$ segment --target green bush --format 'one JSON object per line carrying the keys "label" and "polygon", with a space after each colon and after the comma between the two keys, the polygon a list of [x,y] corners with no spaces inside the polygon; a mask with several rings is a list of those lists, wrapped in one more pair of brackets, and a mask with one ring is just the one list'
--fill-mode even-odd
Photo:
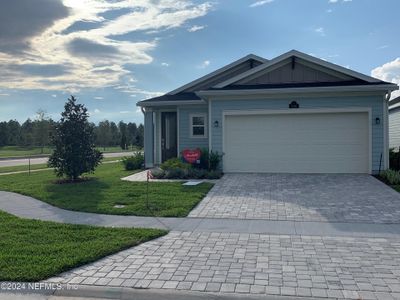
{"label": "green bush", "polygon": [[188,170],[186,176],[187,179],[202,179],[206,178],[207,170],[199,169],[195,169],[193,168]]}
{"label": "green bush", "polygon": [[122,163],[124,166],[125,170],[132,170],[143,169],[144,167],[144,155],[140,152],[138,152],[133,155],[134,156],[126,157],[122,158]]}
{"label": "green bush", "polygon": [[209,156],[209,170],[214,171],[216,171],[219,167],[222,157],[222,155],[221,155],[217,152],[210,151]]}
{"label": "green bush", "polygon": [[206,177],[206,179],[218,179],[222,177],[222,172],[217,170],[213,170],[215,171],[211,171],[207,172]]}
{"label": "green bush", "polygon": [[168,160],[161,164],[161,169],[166,171],[168,170],[175,169],[179,169],[186,170],[191,168],[191,165],[182,161],[181,159],[177,158],[172,158]]}
{"label": "green bush", "polygon": [[164,179],[183,179],[186,177],[186,173],[187,173],[184,169],[178,168],[172,168],[165,171]]}
{"label": "green bush", "polygon": [[151,172],[152,176],[156,179],[163,179],[165,176],[165,171],[160,169],[161,170],[152,170]]}
{"label": "green bush", "polygon": [[381,173],[381,177],[388,181],[389,184],[394,185],[399,185],[400,183],[400,173],[399,171],[391,170],[393,169],[389,169],[382,172]]}
{"label": "green bush", "polygon": [[207,148],[203,148],[201,149],[200,164],[197,166],[201,169],[205,169],[208,170],[209,166],[209,152]]}

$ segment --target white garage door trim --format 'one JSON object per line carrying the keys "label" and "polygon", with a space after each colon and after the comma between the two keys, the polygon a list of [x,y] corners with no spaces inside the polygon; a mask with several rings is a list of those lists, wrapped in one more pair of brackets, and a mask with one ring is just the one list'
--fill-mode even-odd
{"label": "white garage door trim", "polygon": [[[368,113],[368,143],[369,147],[368,152],[368,173],[372,175],[372,111],[370,107],[348,107],[346,108],[320,108],[300,109],[302,108],[294,109],[289,109],[267,110],[263,109],[245,110],[224,110],[222,113],[222,153],[225,153],[225,124],[226,116],[259,115],[288,114],[313,114],[336,113]],[[224,157],[223,159],[223,168],[225,172],[225,168]]]}

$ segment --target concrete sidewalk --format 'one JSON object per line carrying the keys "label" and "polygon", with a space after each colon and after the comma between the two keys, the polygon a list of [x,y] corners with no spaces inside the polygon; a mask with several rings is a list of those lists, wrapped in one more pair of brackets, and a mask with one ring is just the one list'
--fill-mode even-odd
{"label": "concrete sidewalk", "polygon": [[150,217],[110,215],[80,212],[66,210],[55,207],[31,197],[9,192],[0,191],[0,209],[11,214],[21,217],[62,223],[79,224],[110,227],[132,227],[155,228],[179,231],[208,232],[225,232],[263,234],[313,235],[320,236],[376,237],[392,238],[396,238],[400,237],[400,224],[385,224],[351,223],[284,221],[250,219],[223,219],[192,217],[182,218],[162,218]]}

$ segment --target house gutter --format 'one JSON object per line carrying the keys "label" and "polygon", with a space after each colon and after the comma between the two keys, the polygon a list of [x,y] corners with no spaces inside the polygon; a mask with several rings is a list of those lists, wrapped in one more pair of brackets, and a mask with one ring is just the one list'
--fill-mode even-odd
{"label": "house gutter", "polygon": [[398,89],[398,86],[394,84],[384,84],[380,85],[370,85],[346,86],[324,87],[316,87],[286,88],[257,89],[226,90],[204,90],[195,93],[201,98],[206,99],[213,96],[230,96],[237,95],[235,96],[247,95],[261,95],[284,94],[313,93],[330,92],[348,92],[371,91],[385,91],[390,92]]}
{"label": "house gutter", "polygon": [[178,101],[154,101],[150,102],[140,101],[136,103],[136,105],[142,107],[163,106],[185,105],[200,105],[205,104],[207,103],[203,100],[180,100]]}

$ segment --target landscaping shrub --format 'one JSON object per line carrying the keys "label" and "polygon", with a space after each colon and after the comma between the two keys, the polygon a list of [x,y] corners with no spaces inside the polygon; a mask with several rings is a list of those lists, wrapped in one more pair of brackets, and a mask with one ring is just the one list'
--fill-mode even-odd
{"label": "landscaping shrub", "polygon": [[210,151],[209,156],[209,170],[214,171],[216,171],[219,167],[222,157],[222,155],[221,155],[217,152]]}
{"label": "landscaping shrub", "polygon": [[198,169],[192,168],[194,169],[190,169],[187,171],[186,178],[191,179],[202,179],[206,178],[207,170],[202,169]]}
{"label": "landscaping shrub", "polygon": [[386,180],[387,180],[390,185],[400,185],[400,173],[399,171],[391,170],[393,169],[390,169],[386,170],[381,173],[381,177]]}
{"label": "landscaping shrub", "polygon": [[161,170],[152,170],[151,173],[153,177],[153,178],[158,179],[163,179],[165,176],[165,171],[160,169]]}
{"label": "landscaping shrub", "polygon": [[122,158],[122,163],[124,166],[125,170],[133,170],[142,169],[144,166],[144,155],[140,152],[136,152],[133,156],[127,157]]}
{"label": "landscaping shrub", "polygon": [[218,179],[222,177],[222,172],[217,170],[213,170],[215,171],[210,171],[206,173],[206,177],[204,178],[209,179]]}
{"label": "landscaping shrub", "polygon": [[206,169],[206,171],[209,167],[209,152],[207,148],[203,148],[201,149],[200,164],[197,166],[201,169]]}
{"label": "landscaping shrub", "polygon": [[166,171],[172,169],[179,169],[186,170],[191,168],[191,165],[188,163],[183,162],[181,159],[177,158],[172,158],[168,160],[161,164],[161,169]]}
{"label": "landscaping shrub", "polygon": [[178,168],[172,168],[165,171],[164,179],[183,179],[185,178],[187,173],[184,169]]}

